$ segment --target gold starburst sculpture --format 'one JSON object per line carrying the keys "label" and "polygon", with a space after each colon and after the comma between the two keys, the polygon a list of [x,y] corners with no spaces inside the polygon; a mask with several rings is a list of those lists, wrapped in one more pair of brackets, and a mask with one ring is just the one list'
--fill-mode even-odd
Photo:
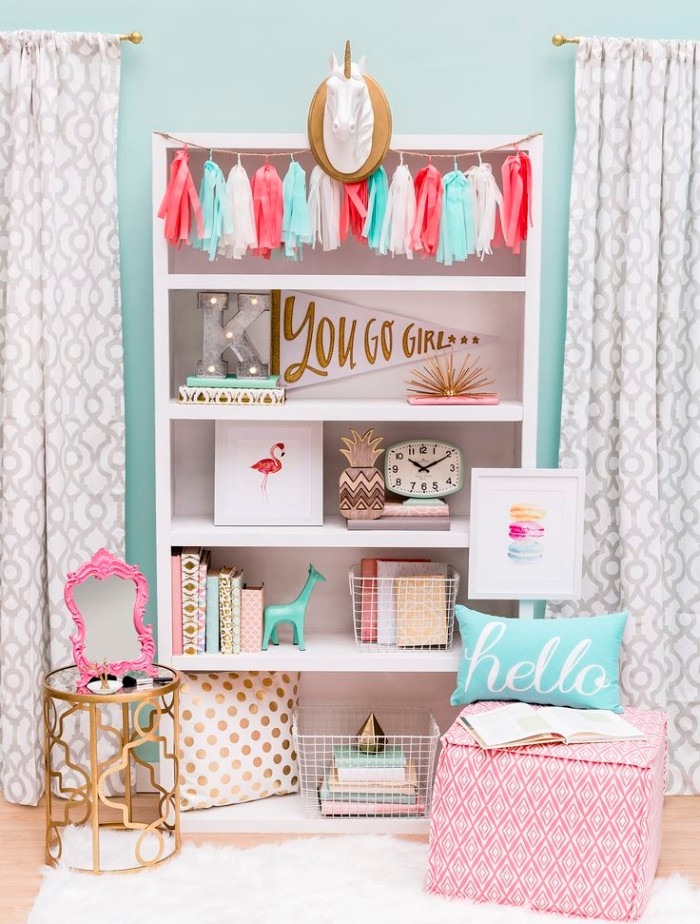
{"label": "gold starburst sculpture", "polygon": [[443,352],[429,356],[424,368],[411,370],[413,378],[407,380],[408,391],[420,397],[433,398],[469,397],[474,399],[495,397],[495,393],[482,390],[496,381],[488,377],[488,369],[479,365],[479,359],[472,362],[470,354],[467,354],[461,366],[457,369],[452,352],[447,353]]}

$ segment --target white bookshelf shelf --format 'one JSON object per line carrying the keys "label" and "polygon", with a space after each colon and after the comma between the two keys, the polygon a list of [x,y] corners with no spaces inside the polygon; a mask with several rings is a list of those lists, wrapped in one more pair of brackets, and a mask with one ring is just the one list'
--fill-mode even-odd
{"label": "white bookshelf shelf", "polygon": [[451,530],[347,530],[345,518],[338,516],[325,516],[323,526],[273,526],[263,527],[245,526],[237,527],[213,525],[210,516],[177,516],[172,519],[170,531],[170,546],[195,545],[214,548],[243,546],[260,548],[279,547],[315,548],[322,547],[345,548],[414,548],[418,545],[443,548],[467,548],[469,544],[469,521],[467,517],[451,517]]}
{"label": "white bookshelf shelf", "polygon": [[408,278],[402,275],[346,275],[330,274],[308,275],[276,275],[270,271],[269,266],[261,269],[260,274],[211,273],[200,274],[168,273],[166,280],[167,289],[171,291],[268,291],[271,287],[277,289],[307,291],[390,291],[431,292],[435,291],[452,292],[525,292],[526,280],[524,276],[471,276],[465,275],[437,278],[433,276],[415,276]]}
{"label": "white bookshelf shelf", "polygon": [[428,833],[429,821],[425,818],[329,818],[305,816],[300,795],[277,796],[242,804],[181,813],[181,830],[187,833],[254,833],[345,834],[358,833],[411,834],[424,835]]}
{"label": "white bookshelf shelf", "polygon": [[170,401],[168,407],[169,417],[173,420],[234,420],[238,421],[261,420],[288,421],[320,420],[325,421],[386,421],[418,423],[423,422],[518,422],[523,420],[523,406],[521,402],[508,400],[492,406],[463,405],[457,406],[444,405],[412,406],[404,399],[296,399],[288,393],[285,405],[266,407],[247,407],[181,404],[176,400]]}
{"label": "white bookshelf shelf", "polygon": [[459,646],[456,641],[451,650],[375,650],[365,651],[359,648],[351,635],[309,633],[306,638],[306,651],[301,651],[289,642],[283,642],[264,651],[234,655],[209,654],[173,656],[172,663],[177,670],[189,671],[285,670],[290,671],[382,673],[410,673],[419,672],[456,674],[459,658]]}

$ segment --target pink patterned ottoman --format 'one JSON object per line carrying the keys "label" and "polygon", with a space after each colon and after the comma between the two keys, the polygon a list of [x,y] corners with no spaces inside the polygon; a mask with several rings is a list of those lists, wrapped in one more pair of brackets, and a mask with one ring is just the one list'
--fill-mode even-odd
{"label": "pink patterned ottoman", "polygon": [[[427,891],[472,901],[528,906],[536,910],[621,921],[639,918],[645,907],[659,858],[662,810],[666,772],[666,714],[628,708],[623,716],[647,735],[645,741],[542,745],[487,751],[479,747],[462,723],[455,722],[444,736],[434,787],[430,827]],[[501,703],[477,703],[464,709],[462,715],[493,708]]]}

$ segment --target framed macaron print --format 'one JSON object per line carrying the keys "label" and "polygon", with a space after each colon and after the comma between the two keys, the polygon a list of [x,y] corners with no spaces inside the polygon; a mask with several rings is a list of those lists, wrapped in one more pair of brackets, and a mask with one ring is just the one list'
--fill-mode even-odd
{"label": "framed macaron print", "polygon": [[468,595],[470,599],[577,599],[581,587],[584,496],[584,471],[561,469],[473,469],[471,481],[470,547],[468,577]]}

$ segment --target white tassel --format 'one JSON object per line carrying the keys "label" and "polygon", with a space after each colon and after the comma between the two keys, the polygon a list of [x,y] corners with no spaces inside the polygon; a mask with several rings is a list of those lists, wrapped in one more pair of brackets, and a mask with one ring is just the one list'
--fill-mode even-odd
{"label": "white tassel", "polygon": [[342,185],[324,172],[320,166],[315,166],[311,173],[309,182],[308,211],[311,225],[312,245],[315,249],[316,242],[320,243],[323,251],[331,251],[340,248],[340,216],[342,193]]}
{"label": "white tassel", "polygon": [[397,254],[405,254],[409,260],[413,258],[413,252],[410,243],[411,231],[415,222],[416,212],[416,201],[414,183],[409,169],[402,161],[394,172],[389,190],[387,206],[381,231],[378,252],[382,254],[390,252],[393,256]]}
{"label": "white tassel", "polygon": [[219,253],[229,258],[240,259],[246,254],[248,250],[257,247],[257,237],[255,223],[252,192],[248,176],[239,158],[238,162],[230,171],[227,182],[227,193],[232,222],[232,230],[221,237],[219,243]]}
{"label": "white tassel", "polygon": [[502,195],[489,163],[482,163],[479,157],[479,164],[469,169],[466,175],[471,179],[474,198],[474,220],[476,231],[476,253],[483,261],[484,255],[492,253],[491,243],[496,233],[497,212],[500,212],[503,200]]}

